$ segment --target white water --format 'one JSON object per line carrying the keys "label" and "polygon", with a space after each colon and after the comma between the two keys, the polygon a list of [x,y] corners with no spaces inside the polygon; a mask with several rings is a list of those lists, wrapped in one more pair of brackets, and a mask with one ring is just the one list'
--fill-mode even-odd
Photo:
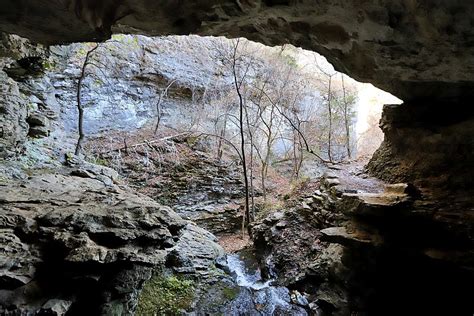
{"label": "white water", "polygon": [[235,274],[235,278],[236,282],[239,286],[250,288],[254,290],[260,290],[269,287],[274,280],[270,280],[263,282],[261,275],[260,270],[250,271],[246,268],[244,263],[237,254],[231,254],[227,256],[227,263],[229,268],[231,272]]}
{"label": "white water", "polygon": [[[245,266],[245,262],[240,258],[238,254],[231,254],[227,256],[227,264],[237,284],[242,287],[249,289],[252,293],[253,305],[255,309],[254,311],[261,315],[273,315],[276,310],[285,312],[285,315],[307,315],[306,311],[302,308],[291,303],[290,292],[287,288],[278,286],[272,286],[273,280],[263,281],[259,269],[253,270],[250,269]],[[240,310],[241,313],[245,315],[253,315],[253,311]]]}

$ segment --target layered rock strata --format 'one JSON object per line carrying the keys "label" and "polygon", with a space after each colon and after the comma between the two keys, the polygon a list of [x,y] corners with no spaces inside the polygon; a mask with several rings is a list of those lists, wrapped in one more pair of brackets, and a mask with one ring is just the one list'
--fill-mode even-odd
{"label": "layered rock strata", "polygon": [[[223,255],[223,251],[215,242],[211,234],[182,219],[168,207],[161,206],[149,198],[135,193],[114,183],[117,179],[112,172],[87,164],[60,172],[33,175],[26,181],[11,181],[0,187],[0,218],[2,251],[0,255],[0,313],[7,315],[46,313],[53,315],[80,315],[105,314],[116,315],[133,313],[141,287],[154,271],[167,266],[178,272],[193,274],[206,274],[214,264],[216,258]],[[178,255],[181,261],[173,260]]]}
{"label": "layered rock strata", "polygon": [[324,177],[319,190],[302,202],[301,206],[269,218],[255,227],[255,245],[265,256],[261,259],[263,264],[275,270],[283,284],[307,294],[313,311],[331,315],[347,315],[353,313],[364,315],[433,314],[469,315],[474,309],[470,296],[474,289],[472,223],[466,216],[460,218],[458,210],[469,211],[469,206],[464,199],[453,197],[445,203],[407,183],[389,184],[339,169]]}

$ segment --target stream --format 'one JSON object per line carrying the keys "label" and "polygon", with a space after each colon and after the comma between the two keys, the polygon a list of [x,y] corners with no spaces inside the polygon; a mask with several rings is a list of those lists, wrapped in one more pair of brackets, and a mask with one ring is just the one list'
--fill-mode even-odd
{"label": "stream", "polygon": [[227,265],[237,285],[243,289],[235,302],[232,315],[305,315],[309,315],[303,307],[308,304],[306,298],[302,295],[296,292],[292,293],[285,287],[272,285],[274,281],[273,279],[264,281],[261,276],[260,270],[257,264],[250,258],[241,253],[227,255]]}

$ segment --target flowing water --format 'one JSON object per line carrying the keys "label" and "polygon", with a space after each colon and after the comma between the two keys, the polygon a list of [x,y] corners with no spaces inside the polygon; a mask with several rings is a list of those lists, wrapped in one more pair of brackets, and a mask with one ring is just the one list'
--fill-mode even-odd
{"label": "flowing water", "polygon": [[229,254],[227,257],[227,265],[237,285],[245,289],[237,300],[242,302],[242,304],[236,304],[232,315],[295,315],[299,316],[308,315],[305,309],[301,305],[306,305],[308,301],[302,296],[293,294],[293,302],[295,299],[300,302],[298,305],[292,302],[292,296],[287,288],[279,286],[272,286],[274,280],[263,280],[259,268],[254,264],[243,258],[241,254]]}

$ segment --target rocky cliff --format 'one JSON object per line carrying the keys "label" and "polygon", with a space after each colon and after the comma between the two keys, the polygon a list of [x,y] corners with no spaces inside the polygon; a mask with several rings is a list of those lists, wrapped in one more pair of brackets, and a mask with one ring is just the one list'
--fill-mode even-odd
{"label": "rocky cliff", "polygon": [[323,177],[319,189],[304,199],[294,208],[274,214],[253,226],[254,241],[262,265],[269,271],[277,274],[280,283],[306,294],[310,303],[309,307],[317,315],[347,315],[351,314],[374,315],[409,315],[432,314],[468,315],[474,308],[470,296],[473,290],[472,259],[473,254],[472,229],[469,219],[462,219],[462,211],[469,207],[464,200],[454,197],[446,201],[436,200],[433,195],[423,195],[413,186],[405,183],[389,184],[363,174],[358,170],[346,166],[330,172]]}
{"label": "rocky cliff", "polygon": [[[223,251],[215,242],[211,234],[182,219],[168,207],[161,206],[149,198],[132,192],[128,189],[115,184],[118,180],[117,175],[110,170],[89,164],[80,164],[54,173],[42,172],[33,175],[26,181],[10,181],[0,186],[1,230],[1,240],[2,246],[0,274],[0,312],[4,315],[15,315],[37,313],[45,313],[49,315],[63,315],[106,314],[113,315],[134,313],[137,305],[138,295],[145,281],[149,279],[153,272],[165,268],[185,269],[190,274],[206,273]],[[178,253],[182,261],[174,260]]]}
{"label": "rocky cliff", "polygon": [[[0,240],[2,250],[0,254],[0,315],[28,315],[32,314],[67,315],[133,315],[139,303],[139,295],[144,285],[154,275],[159,278],[175,274],[184,274],[198,283],[216,273],[231,283],[230,277],[215,267],[217,258],[224,256],[222,248],[216,244],[212,234],[183,219],[172,210],[124,186],[117,173],[110,169],[91,164],[64,154],[73,146],[74,136],[70,131],[74,114],[66,111],[72,108],[75,74],[67,69],[67,50],[57,47],[51,53],[42,46],[34,45],[19,37],[2,35],[0,74],[1,89],[0,142],[1,165],[0,188]],[[88,131],[99,131],[92,119]],[[123,128],[135,127],[136,121],[124,123]],[[132,103],[131,111],[136,111],[141,103]],[[105,123],[100,128],[108,128]]]}
{"label": "rocky cliff", "polygon": [[0,79],[2,83],[1,88],[0,115],[0,122],[1,126],[0,135],[0,158],[5,158],[13,156],[21,151],[28,135],[34,136],[48,133],[46,118],[39,118],[36,112],[38,105],[44,102],[38,98],[33,94],[26,94],[22,93],[22,80],[31,77],[33,83],[34,77],[41,73],[43,69],[42,61],[47,57],[48,53],[47,49],[41,46],[33,45],[25,39],[15,36],[10,36],[2,33],[0,40]]}

